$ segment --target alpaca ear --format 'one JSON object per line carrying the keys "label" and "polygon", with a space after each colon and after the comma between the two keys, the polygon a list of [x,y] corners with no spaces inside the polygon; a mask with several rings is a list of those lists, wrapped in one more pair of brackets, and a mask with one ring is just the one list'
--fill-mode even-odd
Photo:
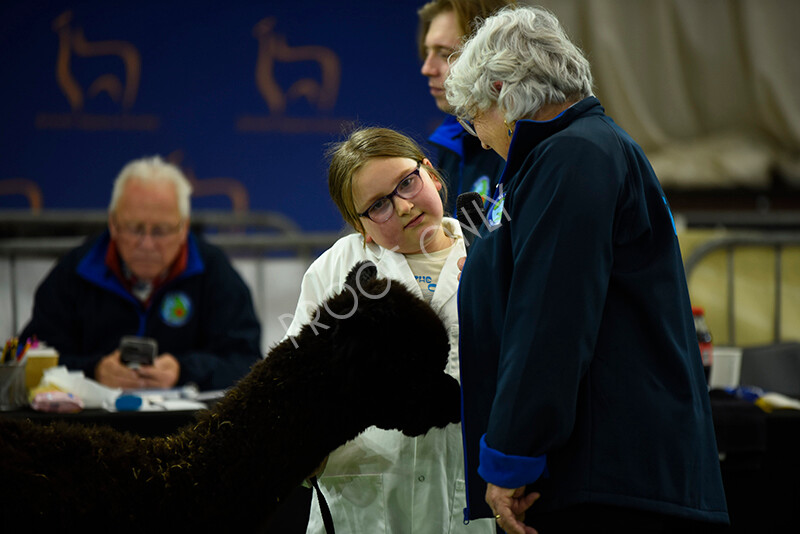
{"label": "alpaca ear", "polygon": [[346,277],[345,284],[357,292],[360,286],[362,289],[369,282],[377,277],[377,268],[374,263],[367,261],[361,261],[354,265]]}

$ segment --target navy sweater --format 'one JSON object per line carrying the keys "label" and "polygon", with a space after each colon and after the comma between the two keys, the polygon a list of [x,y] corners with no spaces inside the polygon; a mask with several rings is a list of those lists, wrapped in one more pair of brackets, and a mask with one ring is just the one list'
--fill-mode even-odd
{"label": "navy sweater", "polygon": [[127,291],[104,262],[110,236],[107,232],[68,253],[56,265],[36,291],[32,319],[19,336],[23,339],[34,336],[60,351],[60,363],[74,370],[82,370],[87,377],[94,378],[94,369],[101,358],[117,349],[122,336],[135,335],[156,338],[160,353],[172,353],[181,364],[179,385],[194,383],[201,389],[223,389],[231,386],[249,371],[251,365],[260,359],[260,329],[249,290],[222,250],[190,234],[188,240],[188,262],[184,272],[157,290],[146,308]]}

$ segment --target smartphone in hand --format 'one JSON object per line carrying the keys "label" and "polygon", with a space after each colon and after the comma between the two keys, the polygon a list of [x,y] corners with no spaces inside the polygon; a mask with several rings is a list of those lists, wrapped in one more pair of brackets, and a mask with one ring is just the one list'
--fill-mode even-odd
{"label": "smartphone in hand", "polygon": [[152,365],[157,353],[158,347],[155,339],[136,336],[125,336],[121,338],[120,347],[120,358],[123,363],[132,368],[137,368],[143,365]]}

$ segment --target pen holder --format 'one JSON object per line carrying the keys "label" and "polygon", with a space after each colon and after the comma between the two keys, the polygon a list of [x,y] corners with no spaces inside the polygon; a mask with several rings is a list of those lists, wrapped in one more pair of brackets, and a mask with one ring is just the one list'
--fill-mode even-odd
{"label": "pen holder", "polygon": [[24,363],[0,364],[0,411],[5,411],[14,410],[27,404],[27,392],[25,382],[25,367]]}

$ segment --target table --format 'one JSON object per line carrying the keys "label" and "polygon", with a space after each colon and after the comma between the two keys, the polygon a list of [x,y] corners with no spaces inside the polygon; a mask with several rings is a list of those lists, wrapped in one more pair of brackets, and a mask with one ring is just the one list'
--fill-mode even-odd
{"label": "table", "polygon": [[739,399],[721,390],[712,390],[710,395],[721,468],[733,533],[772,532],[785,532],[788,525],[793,525],[789,531],[793,531],[800,522],[800,410],[777,410],[767,414],[750,402]]}

